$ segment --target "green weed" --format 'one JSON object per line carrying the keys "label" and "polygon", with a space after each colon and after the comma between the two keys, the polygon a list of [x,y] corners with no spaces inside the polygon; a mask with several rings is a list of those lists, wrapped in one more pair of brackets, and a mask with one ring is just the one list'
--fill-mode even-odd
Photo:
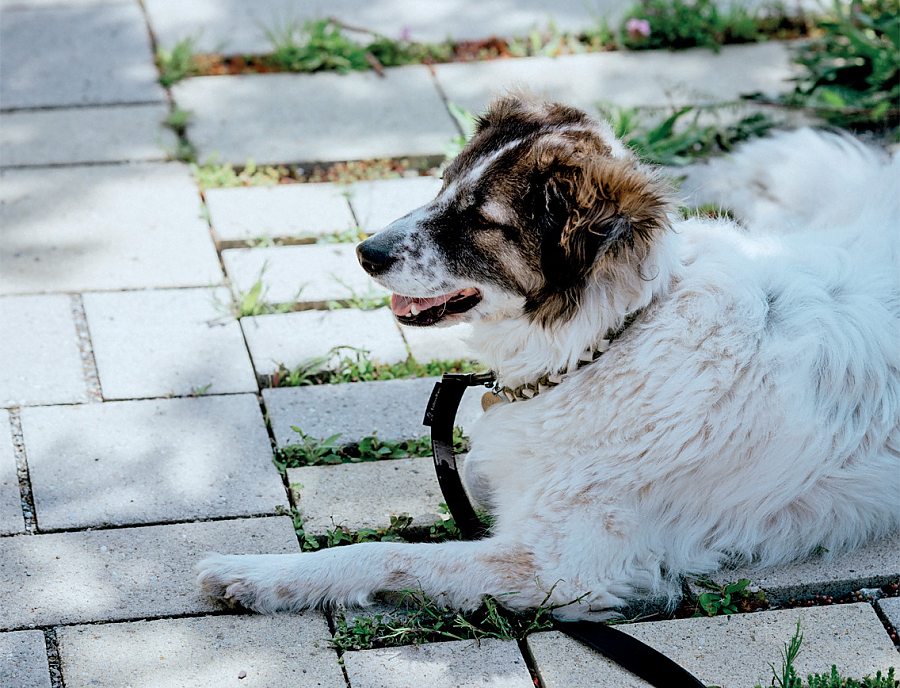
{"label": "green weed", "polygon": [[373,285],[369,285],[367,289],[364,293],[359,293],[352,287],[335,275],[332,275],[332,278],[351,293],[351,297],[346,297],[340,300],[327,301],[326,305],[330,310],[352,308],[365,311],[386,307],[390,305],[390,296],[377,291]]}
{"label": "green weed", "polygon": [[295,311],[295,303],[299,297],[302,287],[291,302],[278,304],[269,304],[264,297],[262,274],[260,278],[256,281],[248,292],[244,293],[235,287],[232,292],[232,303],[231,312],[237,319],[268,314],[280,314]]}
{"label": "green weed", "polygon": [[194,38],[186,38],[177,42],[170,51],[159,46],[156,51],[156,61],[160,75],[159,80],[160,84],[167,88],[185,78],[197,75],[198,71],[194,57]]}
{"label": "green weed", "polygon": [[354,227],[343,231],[324,235],[317,238],[317,243],[356,243],[366,239],[369,236],[358,227]]}
{"label": "green weed", "polygon": [[746,589],[751,584],[749,579],[741,579],[734,583],[724,585],[720,585],[708,579],[699,579],[697,584],[711,591],[699,595],[694,617],[725,615],[729,615],[767,605],[765,593],[761,590],[752,593]]}
{"label": "green weed", "polygon": [[252,159],[248,158],[244,168],[238,172],[230,163],[224,164],[216,164],[214,160],[202,165],[191,163],[191,172],[201,191],[211,188],[249,186],[274,185],[279,183],[281,179],[290,175],[289,169],[284,166],[266,166],[258,167]]}
{"label": "green weed", "polygon": [[626,13],[620,35],[621,44],[632,49],[683,49],[697,47],[707,47],[717,50],[722,44],[751,42],[761,39],[758,16],[736,4],[729,10],[721,11],[713,0],[642,0]]}

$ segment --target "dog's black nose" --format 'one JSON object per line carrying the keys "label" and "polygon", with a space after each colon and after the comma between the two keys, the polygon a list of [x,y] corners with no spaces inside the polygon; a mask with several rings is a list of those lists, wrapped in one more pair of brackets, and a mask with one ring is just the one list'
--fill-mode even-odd
{"label": "dog's black nose", "polygon": [[391,254],[390,247],[390,242],[376,234],[358,245],[356,250],[359,262],[365,271],[372,276],[376,276],[387,271],[396,260]]}

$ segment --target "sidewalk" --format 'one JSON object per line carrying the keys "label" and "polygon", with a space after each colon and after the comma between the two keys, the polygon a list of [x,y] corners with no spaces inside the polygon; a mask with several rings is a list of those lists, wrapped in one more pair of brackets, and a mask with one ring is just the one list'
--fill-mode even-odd
{"label": "sidewalk", "polygon": [[[428,176],[374,181],[200,189],[186,164],[166,159],[176,137],[161,122],[174,108],[194,112],[186,134],[203,162],[301,165],[375,158],[437,158],[459,131],[447,103],[477,112],[496,94],[521,86],[593,111],[601,100],[624,106],[733,103],[744,93],[790,90],[790,48],[777,42],[679,53],[608,53],[391,68],[386,74],[269,74],[188,78],[167,91],[158,84],[151,42],[168,47],[195,34],[201,49],[258,52],[267,49],[261,27],[326,11],[393,37],[407,29],[419,41],[523,33],[548,21],[545,2],[444,2],[426,22],[413,2],[307,2],[301,6],[282,0],[255,3],[158,0],[0,0],[0,181],[0,407],[6,408],[10,432],[0,433],[0,688],[40,687],[261,686],[267,687],[488,686],[503,688],[557,687],[646,685],[598,655],[555,632],[532,634],[521,646],[514,641],[453,642],[339,653],[329,646],[335,619],[321,612],[267,617],[229,612],[199,593],[192,568],[204,552],[271,553],[301,551],[289,509],[301,508],[307,536],[325,537],[338,524],[354,530],[387,528],[393,516],[407,512],[419,537],[440,519],[440,492],[426,457],[277,470],[272,453],[301,440],[292,426],[319,440],[340,433],[342,445],[373,436],[396,443],[426,435],[420,419],[434,379],[422,378],[271,388],[272,376],[341,345],[362,348],[383,363],[466,360],[465,329],[402,331],[383,304],[385,293],[359,270],[348,235],[373,232],[433,197],[441,182]],[[900,663],[884,622],[900,628],[900,599],[888,596],[873,603],[862,596],[855,602],[705,618],[654,621],[619,626],[671,656],[709,684],[732,688],[771,684],[771,669],[800,618],[805,637],[798,669],[860,678]],[[721,571],[719,583],[749,577],[774,604],[900,584],[900,537],[843,557],[809,561],[771,571]],[[581,30],[602,12],[613,19],[629,4],[614,0],[602,8],[574,0],[553,3],[553,19],[561,30]],[[289,312],[241,311],[259,282],[262,303],[289,305]],[[459,419],[464,433],[480,412],[477,398],[466,398]]]}

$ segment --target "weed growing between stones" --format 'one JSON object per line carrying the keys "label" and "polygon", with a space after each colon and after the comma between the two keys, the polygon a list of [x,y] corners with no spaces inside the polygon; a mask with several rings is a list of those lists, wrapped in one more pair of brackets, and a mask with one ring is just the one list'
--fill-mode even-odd
{"label": "weed growing between stones", "polygon": [[351,293],[351,297],[338,300],[333,300],[326,303],[327,309],[336,310],[351,308],[359,310],[368,311],[390,306],[390,296],[377,291],[371,283],[368,287],[365,293],[358,293],[355,289],[333,274],[331,278]]}
{"label": "weed growing between stones", "polygon": [[194,38],[186,38],[177,42],[171,50],[160,47],[156,49],[156,61],[160,76],[159,81],[161,85],[167,88],[185,78],[198,75],[200,72],[195,59]]}
{"label": "weed growing between stones", "polygon": [[734,583],[724,585],[720,585],[709,579],[699,579],[697,584],[711,591],[699,595],[696,602],[694,617],[709,617],[755,611],[767,608],[769,604],[764,591],[760,590],[758,586],[751,585],[751,581],[747,579],[741,579]]}
{"label": "weed growing between stones", "polygon": [[211,188],[219,188],[249,186],[269,186],[281,183],[287,177],[292,174],[287,166],[266,166],[258,167],[252,159],[248,158],[243,169],[237,170],[230,164],[217,164],[213,159],[202,166],[193,161],[190,166],[192,174],[201,191]]}
{"label": "weed growing between stones", "polygon": [[256,282],[246,294],[235,287],[232,290],[232,302],[230,310],[236,319],[267,314],[280,314],[295,311],[295,303],[299,298],[302,287],[298,291],[296,296],[291,302],[278,304],[271,304],[265,301],[262,280],[262,274]]}
{"label": "weed growing between stones", "polygon": [[175,150],[166,150],[169,159],[187,162],[193,162],[196,157],[196,150],[194,146],[187,138],[187,127],[193,115],[192,111],[175,108],[170,113],[163,122],[165,126],[174,132],[177,138]]}

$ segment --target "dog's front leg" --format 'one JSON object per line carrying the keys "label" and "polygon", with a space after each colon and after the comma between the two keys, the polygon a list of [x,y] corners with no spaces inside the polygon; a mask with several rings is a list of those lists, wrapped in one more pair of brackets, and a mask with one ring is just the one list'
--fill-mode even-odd
{"label": "dog's front leg", "polygon": [[327,549],[311,553],[278,555],[211,555],[198,564],[199,581],[205,591],[227,603],[266,613],[278,610],[295,610],[339,604],[352,606],[369,604],[377,591],[415,590],[444,605],[469,609],[477,607],[485,595],[516,594],[504,597],[504,603],[521,609],[541,603],[543,593],[538,589],[531,553],[521,545],[500,542],[493,538],[479,541],[432,544],[369,543]]}

